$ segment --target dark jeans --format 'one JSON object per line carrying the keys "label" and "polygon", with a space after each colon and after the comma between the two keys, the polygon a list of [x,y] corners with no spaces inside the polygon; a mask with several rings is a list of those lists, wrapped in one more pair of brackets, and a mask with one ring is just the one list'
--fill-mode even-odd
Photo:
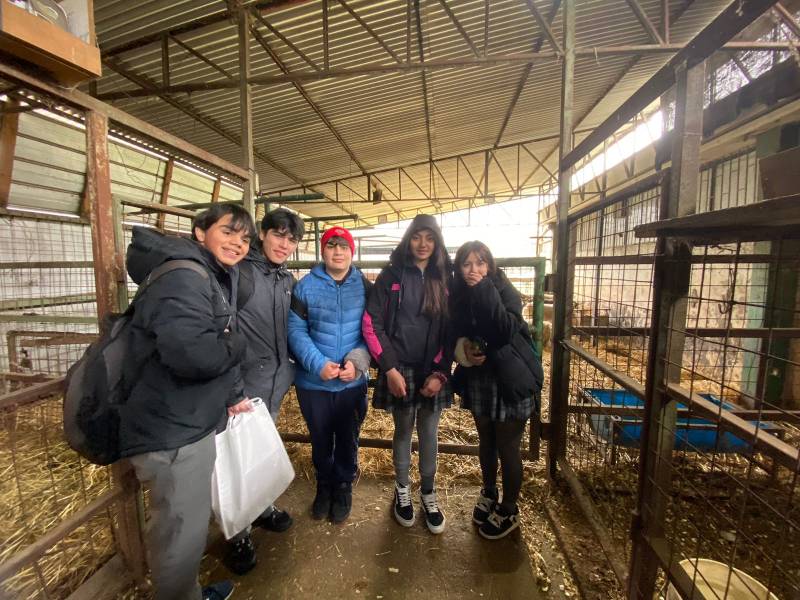
{"label": "dark jeans", "polygon": [[479,456],[484,488],[488,490],[496,487],[498,459],[502,470],[503,487],[502,502],[504,508],[515,510],[521,489],[523,470],[520,449],[526,421],[519,420],[501,422],[495,421],[488,417],[476,416],[475,420],[479,438]]}
{"label": "dark jeans", "polygon": [[367,385],[364,380],[361,384],[338,392],[332,392],[297,388],[297,395],[301,411],[309,429],[312,447],[312,460],[315,468],[317,482],[329,484],[350,483],[355,479],[357,472],[358,438],[361,425],[366,415],[367,405]]}

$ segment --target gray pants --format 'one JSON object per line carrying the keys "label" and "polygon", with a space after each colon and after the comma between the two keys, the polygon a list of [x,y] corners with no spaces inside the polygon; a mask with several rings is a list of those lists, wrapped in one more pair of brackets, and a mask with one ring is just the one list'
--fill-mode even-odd
{"label": "gray pants", "polygon": [[412,434],[416,420],[417,433],[419,445],[419,468],[421,480],[421,488],[426,491],[434,488],[434,481],[437,468],[438,442],[438,425],[442,410],[433,410],[424,406],[417,407],[395,408],[392,412],[394,423],[393,450],[393,458],[396,480],[402,485],[409,485],[409,472],[411,460]]}
{"label": "gray pants", "polygon": [[130,461],[140,481],[150,485],[150,524],[147,534],[151,573],[157,600],[201,600],[202,593],[198,580],[199,567],[206,545],[211,507],[211,478],[216,456],[215,436],[213,432],[200,440],[174,450],[150,452],[131,457]]}

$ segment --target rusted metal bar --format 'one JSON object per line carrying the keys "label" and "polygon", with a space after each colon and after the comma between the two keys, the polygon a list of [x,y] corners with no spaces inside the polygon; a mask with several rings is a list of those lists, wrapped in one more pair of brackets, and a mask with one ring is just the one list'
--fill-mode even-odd
{"label": "rusted metal bar", "polygon": [[[570,254],[574,255],[574,244],[570,244],[569,225],[569,214],[571,194],[571,166],[559,169],[559,194],[557,208],[557,229],[554,242],[556,260],[553,265],[556,279],[554,311],[550,411],[551,435],[548,447],[548,465],[551,476],[555,476],[558,460],[566,454],[567,412],[569,389],[570,357],[562,343],[570,337],[572,280]],[[563,157],[571,150],[573,143],[573,109],[575,62],[574,46],[575,34],[575,0],[564,0],[563,5],[564,50],[561,83],[561,112],[559,157]]]}
{"label": "rusted metal bar", "polygon": [[720,428],[724,429],[753,444],[759,451],[771,457],[794,474],[800,472],[800,450],[759,428],[757,424],[751,423],[741,417],[723,409],[718,405],[704,398],[698,394],[685,389],[677,382],[666,384],[666,393],[672,398],[679,401],[692,408],[695,413],[718,424]]}
{"label": "rusted metal bar", "polygon": [[192,219],[196,216],[196,212],[191,210],[183,209],[171,206],[167,206],[157,203],[141,201],[131,198],[124,198],[114,194],[114,198],[119,201],[122,205],[130,206],[141,209],[146,212],[151,212],[171,214],[177,216]]}
{"label": "rusted metal bar", "polygon": [[168,35],[163,35],[161,43],[161,57],[162,79],[162,84],[167,88],[170,84],[170,66],[169,37]]}
{"label": "rusted metal bar", "polygon": [[[238,14],[238,42],[239,74],[240,78],[239,93],[241,156],[242,167],[248,172],[248,177],[244,184],[243,197],[244,207],[251,216],[255,218],[255,211],[254,198],[259,192],[258,176],[255,163],[252,98],[251,87],[248,81],[251,73],[250,32],[251,27],[250,18],[250,12],[243,7]],[[257,40],[261,41],[260,35],[254,25],[252,29]]]}
{"label": "rusted metal bar", "polygon": [[[160,204],[164,206],[168,205],[169,192],[174,168],[174,161],[171,157],[167,162],[165,168],[165,172],[163,176],[161,193],[160,196]],[[162,211],[158,213],[157,220],[157,227],[162,230],[163,230],[165,223],[166,213]]]}
{"label": "rusted metal bar", "polygon": [[[428,155],[428,161],[432,161],[433,157],[430,122],[430,111],[428,97],[427,75],[424,69],[420,73],[426,132]],[[420,62],[425,62],[424,48],[420,7],[420,0],[413,0],[414,13],[415,19],[416,38],[419,57]]]}
{"label": "rusted metal bar", "polygon": [[665,43],[665,41],[660,34],[642,7],[637,0],[626,0],[629,6],[644,29],[654,43],[660,45]]}
{"label": "rusted metal bar", "polygon": [[[676,404],[662,391],[663,382],[679,382],[685,335],[680,332],[686,323],[691,272],[691,248],[685,244],[668,243],[660,237],[656,249],[657,258],[653,272],[653,306],[646,378],[645,411],[641,440],[637,504],[631,531],[633,543],[628,591],[628,599],[644,600],[652,598],[655,591],[658,561],[646,539],[663,537],[666,511],[672,481],[672,458],[677,420]],[[696,65],[683,64],[676,74],[676,112],[670,178],[662,188],[660,218],[666,218],[686,215],[694,212],[699,183],[705,74],[703,62]]]}
{"label": "rusted metal bar", "polygon": [[[758,421],[761,429],[769,423],[778,422],[796,424],[800,423],[800,411],[740,409],[731,410],[723,409],[723,412],[736,416],[746,421]],[[622,417],[632,417],[643,418],[645,409],[643,407],[611,406],[588,404],[581,404],[577,405],[570,405],[567,410],[572,414],[599,415]],[[697,412],[687,408],[678,408],[677,413],[680,418],[698,417]],[[765,428],[764,431],[781,430],[779,426]],[[708,426],[713,429],[718,429],[719,425],[712,423]]]}
{"label": "rusted metal bar", "polygon": [[[682,327],[674,331],[682,335],[705,338],[743,338],[766,339],[791,339],[800,338],[800,327],[752,328],[740,328]],[[641,337],[650,335],[651,329],[646,327],[624,326],[593,326],[573,325],[573,333],[580,334],[607,337]]]}
{"label": "rusted metal bar", "polygon": [[242,179],[248,175],[237,166],[125,112],[102,102],[82,92],[49,84],[39,78],[34,77],[7,63],[0,61],[0,76],[7,80],[18,83],[33,92],[49,96],[79,109],[88,110],[107,116],[110,120],[124,129],[133,132],[138,136],[153,140],[159,145],[176,150],[180,153],[191,157],[195,160]]}
{"label": "rusted metal bar", "polygon": [[559,471],[569,486],[573,496],[600,545],[605,556],[621,586],[625,587],[628,577],[627,569],[621,560],[619,549],[613,544],[611,533],[603,526],[603,519],[596,510],[592,501],[566,458],[558,458]]}
{"label": "rusted metal bar", "polygon": [[481,56],[481,54],[468,34],[455,15],[452,9],[448,4],[446,0],[439,0],[440,4],[449,18],[469,47],[473,54],[477,57]]}
{"label": "rusted metal bar", "polygon": [[110,506],[122,499],[129,492],[122,488],[116,488],[107,492],[67,518],[58,525],[40,537],[34,542],[12,556],[0,565],[0,583],[5,581],[36,560],[44,556],[49,549],[67,536],[76,529],[104,511]]}
{"label": "rusted metal bar", "polygon": [[631,393],[642,399],[645,397],[645,387],[639,382],[622,372],[615,369],[609,364],[570,340],[565,340],[562,345],[570,352],[576,355]]}
{"label": "rusted metal bar", "polygon": [[563,49],[561,45],[560,45],[553,32],[548,21],[543,16],[536,6],[533,0],[525,0],[529,10],[536,21],[541,31],[547,39],[550,45],[557,54],[563,54],[566,43],[566,41]]}
{"label": "rusted metal bar", "polygon": [[753,0],[745,3],[735,0],[725,9],[652,77],[561,160],[561,169],[574,166],[580,159],[586,156],[621,126],[626,123],[669,89],[676,83],[676,68],[684,64],[690,68],[702,62],[756,19],[774,4],[776,0]]}
{"label": "rusted metal bar", "polygon": [[671,18],[670,11],[670,0],[661,0],[661,36],[664,42],[665,43],[669,43],[670,39]]}
{"label": "rusted metal bar", "polygon": [[322,69],[294,44],[282,33],[275,27],[266,20],[259,10],[254,10],[252,14],[263,25],[274,35],[279,39],[304,61],[316,71],[320,71]]}
{"label": "rusted metal bar", "polygon": [[662,537],[655,537],[646,536],[645,542],[652,553],[661,565],[667,578],[679,592],[681,597],[688,600],[711,600],[698,589],[693,577],[688,574],[682,566],[674,561],[674,555],[667,540]]}
{"label": "rusted metal bar", "polygon": [[[8,205],[12,178],[19,118],[19,114],[15,112],[10,112],[0,116],[0,208],[4,208]],[[12,99],[8,101],[12,108],[20,105],[16,99]]]}
{"label": "rusted metal bar", "polygon": [[187,44],[187,43],[177,38],[170,38],[179,46],[192,55],[221,73],[228,79],[231,80],[236,79],[230,73],[213,61]]}
{"label": "rusted metal bar", "polygon": [[800,26],[791,11],[790,11],[784,6],[782,2],[776,2],[773,8],[780,18],[787,26],[794,36],[800,37]]}

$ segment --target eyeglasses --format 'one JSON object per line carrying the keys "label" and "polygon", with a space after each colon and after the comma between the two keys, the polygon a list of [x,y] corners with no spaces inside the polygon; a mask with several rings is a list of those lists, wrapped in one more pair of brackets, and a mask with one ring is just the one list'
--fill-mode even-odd
{"label": "eyeglasses", "polygon": [[327,242],[325,247],[329,249],[333,249],[337,247],[341,248],[343,250],[351,249],[349,245],[346,241],[337,241],[331,240]]}

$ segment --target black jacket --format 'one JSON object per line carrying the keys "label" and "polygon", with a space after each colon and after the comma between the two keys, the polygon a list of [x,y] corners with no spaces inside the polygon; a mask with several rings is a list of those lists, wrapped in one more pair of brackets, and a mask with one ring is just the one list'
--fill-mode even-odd
{"label": "black jacket", "polygon": [[270,407],[280,402],[294,380],[294,365],[290,360],[288,347],[287,324],[292,292],[295,281],[294,277],[284,265],[276,266],[266,260],[259,245],[254,243],[249,254],[240,265],[240,278],[243,282],[252,279],[247,285],[252,290],[251,297],[243,303],[240,296],[237,314],[238,328],[247,340],[246,356],[241,366],[244,381],[245,395],[252,398],[261,397]]}
{"label": "black jacket", "polygon": [[501,270],[497,270],[494,276],[485,278],[475,286],[469,287],[460,279],[453,285],[450,300],[452,322],[450,343],[454,346],[457,339],[463,337],[473,340],[479,338],[485,341],[487,361],[483,366],[466,368],[460,365],[456,369],[453,380],[454,390],[461,394],[470,371],[481,369],[491,369],[497,379],[499,395],[504,401],[510,404],[538,395],[541,391],[544,377],[541,361],[534,351],[528,327],[522,317],[522,305],[521,296]]}
{"label": "black jacket", "polygon": [[398,310],[407,290],[407,286],[418,286],[422,277],[409,277],[405,272],[407,267],[397,253],[393,253],[391,264],[383,269],[377,278],[369,295],[363,322],[363,334],[371,354],[378,364],[382,373],[399,366],[402,362],[395,340],[400,340],[405,349],[424,348],[423,355],[416,362],[418,367],[426,374],[436,370],[449,377],[452,364],[452,350],[447,343],[447,319],[439,317],[431,318],[419,316],[430,324],[424,339],[419,339],[420,329],[398,327]]}
{"label": "black jacket", "polygon": [[187,259],[196,261],[208,270],[209,278],[189,269],[177,269],[166,273],[152,284],[137,301],[131,324],[131,355],[141,359],[134,367],[139,373],[126,373],[128,380],[134,382],[127,402],[121,409],[120,443],[123,457],[151,451],[174,449],[195,442],[214,430],[225,416],[226,406],[241,398],[241,383],[234,368],[244,356],[245,344],[243,336],[231,330],[235,315],[230,303],[232,286],[231,273],[220,265],[206,249],[191,240],[161,234],[153,230],[135,227],[127,255],[128,274],[138,284],[156,267],[168,260]]}

